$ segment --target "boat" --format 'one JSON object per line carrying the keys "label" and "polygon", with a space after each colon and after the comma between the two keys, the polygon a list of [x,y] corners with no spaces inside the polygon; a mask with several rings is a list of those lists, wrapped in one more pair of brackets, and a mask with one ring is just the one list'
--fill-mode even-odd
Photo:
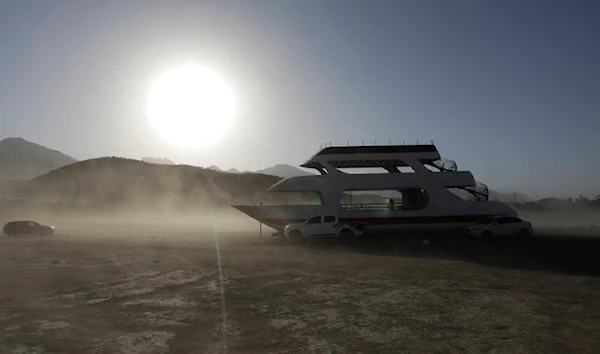
{"label": "boat", "polygon": [[313,176],[303,176],[284,178],[270,187],[267,192],[272,195],[281,193],[290,194],[315,193],[318,197],[318,202],[289,204],[283,203],[274,205],[256,204],[235,204],[233,207],[253,218],[281,232],[286,225],[303,221],[315,215],[337,214],[342,222],[364,222],[369,232],[400,230],[410,228],[461,228],[489,217],[503,215],[518,216],[515,210],[504,203],[488,200],[489,192],[485,185],[476,181],[471,171],[459,171],[456,162],[442,157],[434,143],[419,144],[340,146],[325,146],[301,166],[318,172]]}

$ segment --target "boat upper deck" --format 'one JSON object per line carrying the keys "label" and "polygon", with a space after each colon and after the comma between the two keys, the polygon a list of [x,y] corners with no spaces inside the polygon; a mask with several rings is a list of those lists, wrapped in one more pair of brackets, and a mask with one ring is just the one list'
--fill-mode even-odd
{"label": "boat upper deck", "polygon": [[382,145],[346,146],[327,146],[321,149],[306,162],[301,166],[309,168],[322,168],[324,162],[335,167],[368,167],[393,165],[398,166],[407,166],[406,161],[434,161],[440,159],[440,155],[436,147],[432,142],[422,144]]}
{"label": "boat upper deck", "polygon": [[325,147],[313,156],[334,155],[341,155],[376,154],[406,153],[438,152],[437,148],[432,144],[426,144],[422,145],[399,145],[381,146],[383,145],[375,146],[335,146]]}

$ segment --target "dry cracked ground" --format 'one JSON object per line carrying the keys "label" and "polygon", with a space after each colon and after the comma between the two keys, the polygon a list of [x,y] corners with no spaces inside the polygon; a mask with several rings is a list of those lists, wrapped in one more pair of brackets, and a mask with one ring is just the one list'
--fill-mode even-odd
{"label": "dry cracked ground", "polygon": [[545,241],[541,238],[518,244],[508,242],[478,243],[473,241],[419,238],[398,242],[385,239],[344,244],[329,241],[290,246],[278,239],[258,238],[257,231],[235,232],[205,229],[145,228],[133,225],[107,225],[62,231],[49,238],[0,238],[0,353],[249,353],[410,353],[483,352],[504,353],[597,352],[600,342],[600,279],[593,254],[599,250],[597,243],[588,240],[573,249],[562,245],[563,240]]}

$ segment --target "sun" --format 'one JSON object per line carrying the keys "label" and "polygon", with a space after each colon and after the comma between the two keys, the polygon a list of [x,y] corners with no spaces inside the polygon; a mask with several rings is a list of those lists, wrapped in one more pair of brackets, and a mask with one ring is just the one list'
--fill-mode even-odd
{"label": "sun", "polygon": [[189,65],[173,69],[165,73],[157,79],[150,89],[148,108],[148,115],[153,126],[164,140],[172,144],[186,147],[190,147],[210,145],[218,142],[232,125],[234,118],[236,106],[233,92],[225,82],[213,72],[205,68],[194,65]]}

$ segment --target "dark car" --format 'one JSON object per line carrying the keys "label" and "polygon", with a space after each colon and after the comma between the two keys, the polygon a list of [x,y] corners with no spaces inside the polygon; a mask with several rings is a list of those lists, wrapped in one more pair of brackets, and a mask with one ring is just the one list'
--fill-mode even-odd
{"label": "dark car", "polygon": [[9,236],[25,235],[29,235],[48,236],[54,233],[54,226],[45,226],[33,221],[13,221],[6,224],[3,228],[3,233]]}

